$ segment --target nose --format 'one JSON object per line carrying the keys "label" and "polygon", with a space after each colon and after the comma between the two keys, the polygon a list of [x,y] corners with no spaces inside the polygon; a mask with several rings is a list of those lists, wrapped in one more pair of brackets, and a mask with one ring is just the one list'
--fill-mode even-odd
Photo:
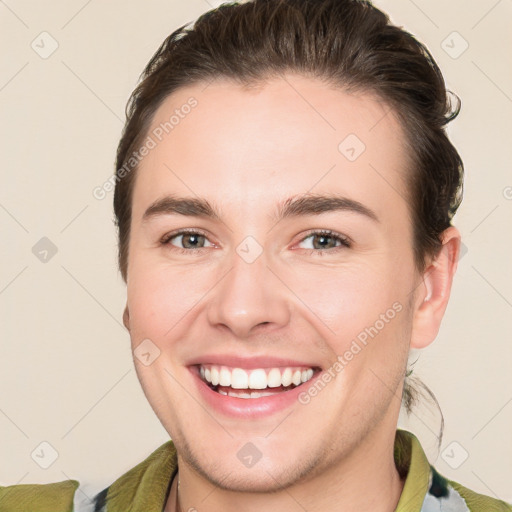
{"label": "nose", "polygon": [[271,331],[287,325],[290,319],[290,303],[286,288],[269,267],[265,251],[254,261],[249,263],[235,253],[233,257],[231,268],[224,277],[212,291],[207,312],[209,322],[213,327],[228,330],[238,339],[246,339],[256,332]]}

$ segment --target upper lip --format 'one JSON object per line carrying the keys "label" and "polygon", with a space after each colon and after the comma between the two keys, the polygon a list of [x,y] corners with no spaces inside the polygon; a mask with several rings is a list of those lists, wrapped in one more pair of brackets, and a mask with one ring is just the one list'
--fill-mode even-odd
{"label": "upper lip", "polygon": [[242,368],[249,369],[282,367],[300,367],[317,368],[321,367],[318,363],[309,361],[308,362],[302,361],[296,359],[265,356],[245,356],[230,354],[220,354],[210,354],[199,356],[188,362],[189,365],[204,365],[209,364],[222,365],[235,368]]}

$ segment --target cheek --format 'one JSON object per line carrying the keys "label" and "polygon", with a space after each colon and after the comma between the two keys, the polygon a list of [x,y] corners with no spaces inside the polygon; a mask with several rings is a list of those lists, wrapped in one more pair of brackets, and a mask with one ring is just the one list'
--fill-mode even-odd
{"label": "cheek", "polygon": [[134,258],[134,264],[132,268],[128,285],[128,304],[130,315],[130,329],[133,343],[142,338],[148,338],[156,340],[165,339],[175,336],[174,328],[179,324],[185,325],[187,321],[187,315],[193,315],[195,308],[199,306],[201,299],[213,285],[209,282],[215,283],[213,275],[204,269],[200,272],[196,269],[163,265],[153,265],[148,261],[138,263]]}
{"label": "cheek", "polygon": [[[403,265],[398,267],[391,258],[374,257],[372,261],[351,260],[350,264],[331,265],[325,264],[297,265],[273,264],[273,269],[287,286],[271,291],[278,299],[289,303],[293,312],[288,328],[297,327],[297,320],[304,319],[328,340],[331,347],[340,354],[351,341],[375,326],[383,334],[397,328],[398,323],[394,319],[393,303],[404,305],[405,290],[410,279]],[[132,256],[128,287],[128,303],[130,314],[130,326],[133,345],[148,337],[157,343],[180,337],[193,319],[205,311],[205,307],[220,290],[215,286],[223,277],[226,268],[212,264],[180,265],[162,261],[141,250],[134,250]],[[275,278],[271,274],[269,279],[262,282],[276,283]],[[385,329],[379,328],[385,320]]]}
{"label": "cheek", "polygon": [[341,377],[336,383],[342,389],[349,389],[362,404],[377,391],[386,394],[388,389],[394,389],[406,363],[410,330],[410,316],[407,305],[407,271],[402,265],[400,273],[394,265],[382,262],[373,266],[357,265],[350,268],[328,269],[318,269],[312,274],[297,274],[294,289],[305,305],[301,310],[311,323],[322,335],[332,354],[333,361],[340,363],[333,371]]}
{"label": "cheek", "polygon": [[383,321],[387,324],[396,317],[397,309],[401,309],[403,298],[400,291],[401,287],[395,274],[381,264],[371,265],[356,264],[349,267],[327,268],[318,267],[305,272],[295,272],[288,270],[285,280],[298,298],[297,303],[302,303],[301,310],[316,324],[322,323],[329,338],[347,341],[358,335],[362,330],[375,324],[380,328]]}
{"label": "cheek", "polygon": [[185,272],[181,273],[165,271],[161,268],[153,270],[147,270],[152,267],[146,264],[139,267],[133,265],[128,288],[128,306],[130,313],[130,331],[133,339],[143,337],[153,339],[160,339],[192,308],[197,300],[197,292],[194,288],[194,280]]}

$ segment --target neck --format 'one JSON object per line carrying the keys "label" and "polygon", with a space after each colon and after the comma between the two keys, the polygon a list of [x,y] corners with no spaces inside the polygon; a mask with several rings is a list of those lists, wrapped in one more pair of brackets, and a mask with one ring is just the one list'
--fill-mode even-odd
{"label": "neck", "polygon": [[352,452],[349,456],[333,464],[322,472],[309,479],[297,483],[283,490],[269,494],[244,492],[238,492],[217,488],[212,489],[212,484],[191,468],[178,456],[179,472],[174,479],[164,512],[179,512],[189,510],[200,510],[205,507],[211,512],[233,512],[241,510],[252,512],[263,510],[279,510],[283,512],[296,512],[298,506],[311,512],[346,512],[356,510],[360,512],[394,512],[403,489],[404,482],[400,478],[395,466],[393,455],[395,430],[384,436],[380,433],[373,433],[366,437]]}

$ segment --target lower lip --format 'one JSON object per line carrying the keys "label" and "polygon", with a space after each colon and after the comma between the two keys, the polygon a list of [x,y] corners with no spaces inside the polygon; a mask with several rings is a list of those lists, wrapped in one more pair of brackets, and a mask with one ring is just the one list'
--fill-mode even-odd
{"label": "lower lip", "polygon": [[308,389],[321,372],[318,372],[308,381],[288,391],[279,392],[273,395],[256,398],[239,398],[221,394],[215,391],[200,378],[197,365],[190,368],[196,386],[199,392],[206,402],[215,410],[227,416],[246,419],[254,419],[272,415],[289,407],[294,403],[298,401],[298,395]]}

